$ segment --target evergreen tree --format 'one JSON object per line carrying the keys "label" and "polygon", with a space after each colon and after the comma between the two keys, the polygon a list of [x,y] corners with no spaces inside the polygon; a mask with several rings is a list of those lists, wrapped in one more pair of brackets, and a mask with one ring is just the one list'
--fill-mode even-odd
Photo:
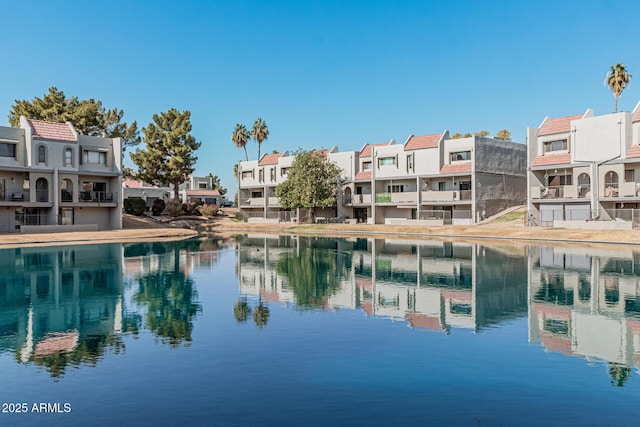
{"label": "evergreen tree", "polygon": [[92,99],[80,100],[76,97],[66,97],[63,91],[59,90],[55,87],[50,87],[48,93],[41,98],[36,97],[32,100],[16,100],[8,116],[11,126],[18,127],[21,114],[30,119],[34,119],[60,123],[71,122],[76,130],[83,135],[96,136],[111,138],[122,138],[124,152],[126,148],[139,144],[141,140],[139,130],[135,121],[129,125],[122,121],[124,112],[115,108],[111,110],[106,110],[101,101]]}
{"label": "evergreen tree", "polygon": [[236,148],[243,148],[245,153],[245,158],[248,162],[248,156],[246,148],[246,144],[250,138],[250,135],[245,126],[241,124],[236,124],[235,128],[232,134],[231,139],[233,141]]}
{"label": "evergreen tree", "polygon": [[617,114],[618,110],[618,101],[619,97],[624,89],[630,84],[630,80],[632,76],[628,73],[625,66],[621,63],[617,63],[615,66],[611,66],[606,78],[605,83],[608,87],[613,93],[615,98],[615,108],[614,110]]}
{"label": "evergreen tree", "polygon": [[136,177],[145,182],[156,184],[172,185],[174,190],[174,198],[178,200],[179,185],[185,181],[187,176],[193,173],[197,159],[195,152],[201,145],[190,133],[192,126],[190,120],[190,111],[181,112],[174,108],[153,117],[153,122],[143,129],[146,150],[137,149],[130,156],[138,168]]}
{"label": "evergreen tree", "polygon": [[251,135],[258,145],[258,160],[260,160],[260,151],[261,143],[268,138],[269,132],[267,125],[259,116],[254,123],[251,131]]}

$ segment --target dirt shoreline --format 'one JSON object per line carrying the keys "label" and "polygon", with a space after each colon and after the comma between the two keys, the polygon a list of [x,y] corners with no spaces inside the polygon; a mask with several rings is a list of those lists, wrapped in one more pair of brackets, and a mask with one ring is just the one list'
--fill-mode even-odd
{"label": "dirt shoreline", "polygon": [[[356,224],[253,224],[233,221],[233,211],[205,223],[202,219],[180,220],[181,226],[198,227],[206,232],[227,236],[250,233],[273,234],[307,234],[341,236],[360,236],[386,238],[455,240],[476,241],[480,243],[513,241],[525,244],[542,243],[585,246],[602,245],[640,246],[640,230],[581,230],[523,226],[521,221],[495,221],[488,224],[461,226],[421,227],[411,226]],[[0,234],[0,249],[21,246],[33,246],[141,241],[166,241],[187,239],[200,233],[192,229],[173,227],[144,218],[125,216],[122,230],[87,232],[50,233],[34,234],[18,234],[14,233]]]}

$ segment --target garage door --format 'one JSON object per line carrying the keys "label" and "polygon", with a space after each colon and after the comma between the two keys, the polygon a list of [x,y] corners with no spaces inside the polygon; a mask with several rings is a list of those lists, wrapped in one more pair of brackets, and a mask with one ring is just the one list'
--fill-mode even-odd
{"label": "garage door", "polygon": [[553,226],[553,220],[564,220],[563,211],[563,204],[541,204],[540,209],[540,226]]}
{"label": "garage door", "polygon": [[590,204],[566,204],[565,207],[565,220],[572,221],[583,220],[587,220],[591,219],[590,210]]}

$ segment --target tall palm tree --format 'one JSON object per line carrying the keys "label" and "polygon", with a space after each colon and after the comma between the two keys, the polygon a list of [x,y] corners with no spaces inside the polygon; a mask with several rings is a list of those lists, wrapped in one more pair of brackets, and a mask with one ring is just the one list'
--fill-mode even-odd
{"label": "tall palm tree", "polygon": [[254,123],[252,129],[251,134],[253,138],[258,144],[258,160],[260,160],[260,147],[262,142],[268,138],[269,132],[267,125],[259,116]]}
{"label": "tall palm tree", "polygon": [[236,148],[242,148],[244,149],[246,161],[248,161],[248,156],[246,148],[246,144],[250,138],[250,134],[244,125],[240,124],[236,124],[234,131],[231,137],[232,142],[233,141]]}
{"label": "tall palm tree", "polygon": [[615,112],[618,113],[618,99],[623,90],[630,84],[630,80],[632,76],[628,73],[625,67],[622,63],[618,63],[614,66],[611,66],[609,73],[607,75],[605,82],[610,90],[613,92],[615,99]]}

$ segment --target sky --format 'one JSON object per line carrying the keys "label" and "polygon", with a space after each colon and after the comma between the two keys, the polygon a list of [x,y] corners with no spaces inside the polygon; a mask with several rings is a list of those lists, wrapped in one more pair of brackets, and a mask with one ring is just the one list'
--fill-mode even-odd
{"label": "sky", "polygon": [[[0,0],[2,64],[0,68],[0,125],[8,125],[7,115],[15,101],[43,96],[53,85],[70,97],[101,100],[106,108],[124,109],[124,120],[146,127],[155,115],[173,108],[191,111],[192,135],[202,143],[194,176],[218,175],[231,196],[236,192],[233,165],[244,158],[244,151],[235,148],[230,138],[237,122],[249,128],[259,116],[267,123],[270,133],[260,152],[339,147],[340,151],[360,150],[364,144],[393,140],[403,144],[410,135],[465,132],[510,130],[514,141],[525,143],[526,127],[537,127],[546,116],[557,117],[578,114],[592,107],[597,115],[614,112],[614,97],[603,82],[610,67],[621,61],[640,80],[640,58],[638,51],[640,4],[637,0],[525,1],[404,0],[246,1],[67,1]],[[632,111],[640,100],[640,84],[633,79],[620,98],[619,111]],[[257,158],[257,146],[252,140],[247,146],[250,160]],[[134,166],[126,155],[125,166]]]}

